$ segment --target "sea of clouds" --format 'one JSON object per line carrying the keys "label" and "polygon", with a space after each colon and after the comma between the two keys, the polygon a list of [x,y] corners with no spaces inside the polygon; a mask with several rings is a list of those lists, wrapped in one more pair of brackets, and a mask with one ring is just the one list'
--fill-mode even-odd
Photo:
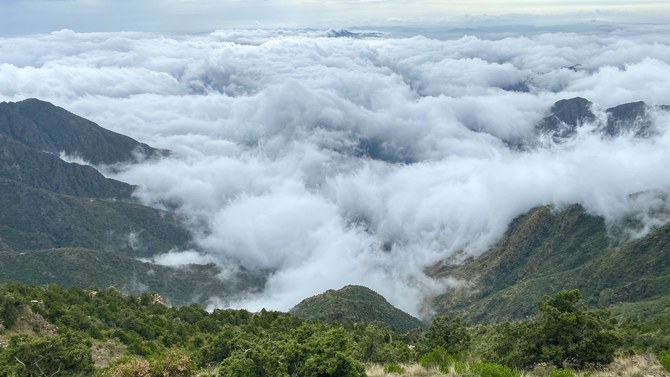
{"label": "sea of clouds", "polygon": [[268,274],[263,291],[213,300],[212,305],[287,310],[305,297],[348,284],[363,284],[378,291],[400,308],[417,314],[424,299],[458,282],[431,280],[422,270],[457,252],[479,255],[501,238],[512,219],[538,205],[579,203],[612,223],[634,214],[652,228],[668,220],[660,215],[668,209],[670,150],[669,115],[659,112],[653,115],[658,137],[641,139],[626,135],[609,140],[585,131],[565,143],[533,145],[534,127],[557,100],[579,96],[592,100],[596,112],[623,103],[642,100],[651,105],[670,104],[670,26],[610,27],[585,33],[564,32],[520,34],[503,38],[467,36],[444,38],[368,33],[337,39],[338,31],[292,31],[240,30],[194,35],[131,33],[77,33],[67,30],[27,37],[0,38],[0,100],[15,101],[33,97],[49,101],[108,128],[173,152],[171,158],[134,165],[108,175],[140,186],[135,196],[148,205],[173,208],[189,217],[197,242],[196,250],[179,250],[156,258],[156,262],[172,265],[215,262],[228,274],[239,265]]}

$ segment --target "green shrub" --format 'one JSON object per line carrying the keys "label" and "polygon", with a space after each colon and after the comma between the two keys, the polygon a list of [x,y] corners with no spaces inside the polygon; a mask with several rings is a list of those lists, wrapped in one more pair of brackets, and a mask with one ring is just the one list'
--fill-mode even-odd
{"label": "green shrub", "polygon": [[442,316],[436,316],[433,320],[430,326],[425,332],[423,337],[418,345],[419,352],[427,352],[438,347],[442,347],[452,354],[459,354],[469,349],[471,342],[471,338],[467,324],[459,318],[452,319]]}
{"label": "green shrub", "polygon": [[405,369],[400,365],[396,363],[392,363],[387,365],[384,367],[384,372],[387,374],[394,373],[401,374],[405,373]]}
{"label": "green shrub", "polygon": [[151,377],[152,375],[151,368],[149,362],[146,360],[137,356],[133,356],[122,359],[105,369],[102,373],[102,377]]}
{"label": "green shrub", "polygon": [[668,351],[658,356],[659,361],[662,366],[666,371],[670,372],[670,351]]}
{"label": "green shrub", "polygon": [[582,301],[580,292],[576,290],[563,291],[552,297],[546,297],[540,304],[540,312],[528,321],[520,323],[508,323],[501,326],[494,351],[497,355],[497,361],[507,365],[524,368],[540,363],[548,363],[560,368],[566,364],[582,368],[588,366],[605,366],[613,361],[614,353],[622,343],[614,322],[611,320],[609,312],[602,310],[589,310]]}
{"label": "green shrub", "polygon": [[10,339],[9,343],[0,354],[0,375],[33,376],[56,375],[56,374],[67,375],[87,374],[93,371],[93,364],[90,347],[90,343],[80,336],[73,333],[44,337],[31,337],[26,335],[14,336]]}
{"label": "green shrub", "polygon": [[476,363],[471,366],[471,371],[478,376],[485,377],[517,377],[520,375],[518,373],[508,367],[502,365],[491,363]]}
{"label": "green shrub", "polygon": [[249,377],[260,376],[257,370],[255,362],[250,357],[249,359],[243,351],[234,351],[231,355],[222,362],[221,367],[218,374],[220,377],[241,376]]}
{"label": "green shrub", "polygon": [[179,349],[173,348],[152,361],[151,368],[155,375],[177,377],[188,377],[194,374],[195,366],[192,360],[183,350]]}
{"label": "green shrub", "polygon": [[0,325],[7,329],[11,327],[15,322],[18,316],[18,308],[20,305],[20,301],[11,294],[3,292],[0,292]]}
{"label": "green shrub", "polygon": [[441,347],[437,347],[431,351],[420,358],[419,362],[423,367],[427,369],[432,368],[436,368],[445,373],[449,373],[449,368],[456,362],[456,358],[449,354],[447,350]]}

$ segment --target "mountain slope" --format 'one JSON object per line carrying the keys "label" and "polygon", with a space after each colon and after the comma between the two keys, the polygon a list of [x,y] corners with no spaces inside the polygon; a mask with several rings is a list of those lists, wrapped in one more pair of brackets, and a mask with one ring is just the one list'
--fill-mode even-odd
{"label": "mountain slope", "polygon": [[29,99],[19,102],[0,102],[0,133],[22,143],[31,148],[57,155],[63,152],[71,156],[78,156],[93,164],[113,164],[121,162],[135,162],[144,158],[150,158],[165,155],[167,151],[155,149],[126,136],[105,129],[90,121],[80,117],[50,103],[34,99]]}
{"label": "mountain slope", "polygon": [[300,318],[321,320],[326,322],[348,320],[354,322],[381,322],[397,330],[406,331],[424,327],[423,323],[418,319],[394,307],[382,296],[370,289],[362,286],[348,285],[339,290],[329,290],[321,294],[307,298],[291,309],[290,313]]}
{"label": "mountain slope", "polygon": [[19,253],[15,252],[0,251],[0,282],[19,281],[23,283],[40,285],[57,284],[64,287],[99,288],[115,287],[123,292],[137,294],[148,290],[159,294],[165,298],[173,305],[181,305],[197,302],[204,304],[212,296],[224,297],[263,283],[261,279],[243,271],[233,278],[223,281],[217,276],[221,271],[213,265],[190,265],[174,268],[142,262],[134,258],[111,251],[106,251],[77,248],[63,248]]}
{"label": "mountain slope", "polygon": [[63,161],[58,156],[31,148],[0,133],[0,178],[5,178],[30,187],[49,190],[57,193],[77,196],[101,198],[120,198],[129,199],[134,189],[131,185],[111,179],[105,178],[102,174],[92,167]]}
{"label": "mountain slope", "polygon": [[165,252],[175,247],[186,245],[190,239],[190,234],[181,224],[176,216],[166,212],[129,202],[70,196],[55,193],[50,191],[32,188],[10,180],[0,178],[0,238],[7,248],[15,250],[31,250],[61,247],[83,247],[95,249],[112,250],[138,256],[147,256]]}
{"label": "mountain slope", "polygon": [[670,228],[670,224],[657,229],[645,237],[618,245],[609,237],[603,219],[586,213],[582,207],[575,205],[559,211],[546,207],[539,207],[515,220],[502,241],[479,258],[467,260],[463,265],[436,265],[427,272],[434,277],[455,277],[468,282],[464,287],[452,290],[437,298],[435,302],[439,313],[455,316],[459,315],[474,322],[489,322],[520,319],[530,315],[536,308],[534,304],[544,296],[566,289],[580,289],[589,303],[595,306],[607,306],[623,302],[635,302],[670,295]]}

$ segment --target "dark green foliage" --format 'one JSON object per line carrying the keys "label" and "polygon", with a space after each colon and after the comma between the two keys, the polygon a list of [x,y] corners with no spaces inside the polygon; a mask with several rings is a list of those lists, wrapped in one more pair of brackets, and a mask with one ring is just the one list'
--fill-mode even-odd
{"label": "dark green foliage", "polygon": [[168,251],[175,247],[186,245],[190,239],[190,233],[182,226],[179,217],[166,212],[129,202],[63,195],[48,191],[29,187],[17,182],[0,178],[0,223],[0,237],[11,250],[18,251],[68,247],[83,247],[91,249],[112,250],[136,256],[149,256]]}
{"label": "dark green foliage", "polygon": [[501,365],[493,363],[476,363],[471,366],[472,372],[478,376],[483,377],[518,377],[520,373],[518,373],[506,366]]}
{"label": "dark green foliage", "polygon": [[380,322],[402,332],[424,327],[422,322],[388,303],[385,298],[367,287],[350,285],[336,291],[332,290],[327,291],[322,294],[307,298],[290,310],[290,313],[301,318],[312,319],[334,322],[350,321],[354,323],[362,322],[367,323]]}
{"label": "dark green foliage", "polygon": [[384,367],[384,372],[388,374],[393,373],[401,374],[405,373],[405,369],[400,365],[396,363],[392,363],[387,365]]}
{"label": "dark green foliage", "polygon": [[419,353],[424,353],[438,347],[444,348],[449,354],[458,354],[464,352],[469,348],[471,339],[467,325],[459,318],[452,319],[442,316],[438,316],[433,319],[431,324],[425,332],[422,340],[419,346]]}
{"label": "dark green foliage", "polygon": [[4,374],[30,377],[33,376],[49,376],[58,374],[65,375],[85,375],[93,371],[93,364],[88,342],[80,335],[69,332],[62,335],[35,338],[27,336],[15,336],[11,338],[9,344],[0,353],[0,374]]}
{"label": "dark green foliage", "polygon": [[249,377],[262,376],[259,372],[256,363],[242,351],[236,351],[223,361],[219,373],[219,377],[227,377],[240,376]]}
{"label": "dark green foliage", "polygon": [[0,291],[0,324],[4,329],[8,328],[12,326],[16,320],[18,313],[18,308],[20,301],[10,292],[6,292]]}
{"label": "dark green foliage", "polygon": [[527,322],[503,325],[501,329],[497,349],[501,361],[505,364],[517,367],[528,367],[538,363],[549,363],[559,367],[570,365],[582,368],[586,366],[603,366],[608,364],[614,359],[614,353],[622,343],[608,312],[601,310],[588,310],[581,300],[579,291],[562,291],[555,296],[545,298],[540,305],[540,313]]}
{"label": "dark green foliage", "polygon": [[439,370],[444,373],[449,373],[449,368],[457,362],[457,358],[450,354],[447,350],[441,347],[436,347],[436,348],[422,356],[419,360],[420,364],[427,369],[437,368]]}
{"label": "dark green foliage", "polygon": [[415,352],[404,342],[398,339],[394,339],[394,331],[387,327],[376,324],[368,324],[364,329],[358,340],[359,358],[365,362],[381,363],[390,361],[400,363],[409,362],[415,359]]}
{"label": "dark green foliage", "polygon": [[670,351],[663,353],[658,356],[659,361],[663,367],[667,372],[670,372]]}
{"label": "dark green foliage", "polygon": [[342,328],[332,328],[321,334],[315,334],[307,341],[307,348],[310,352],[302,366],[300,375],[316,377],[337,376],[365,376],[364,366],[353,358],[351,354],[351,350],[354,344],[350,335]]}
{"label": "dark green foliage", "polygon": [[[469,327],[462,321],[440,317],[423,333],[399,333],[388,327],[377,324],[330,324],[302,320],[287,314],[267,311],[252,313],[242,310],[215,310],[209,313],[198,305],[169,308],[155,301],[155,296],[147,293],[138,297],[125,295],[112,288],[90,291],[73,288],[66,289],[52,285],[47,288],[10,284],[0,286],[0,300],[17,309],[23,319],[4,332],[15,333],[20,326],[36,326],[39,322],[27,323],[25,317],[48,322],[52,333],[57,328],[58,334],[39,337],[32,332],[13,337],[8,346],[0,351],[0,375],[38,375],[40,369],[67,375],[92,375],[99,372],[105,377],[139,376],[191,376],[207,371],[224,376],[364,376],[363,362],[375,362],[391,368],[418,360],[411,344],[418,349],[438,345],[418,358],[422,365],[447,373],[452,369],[461,374],[505,377],[518,375],[509,367],[520,368],[531,367],[538,363],[551,363],[560,368],[567,364],[582,368],[606,364],[611,359],[619,340],[606,312],[586,309],[577,291],[566,291],[542,301],[539,314],[525,322]],[[124,356],[98,372],[92,369],[90,345],[113,342],[126,351]],[[487,362],[468,366],[472,359],[480,359]],[[669,357],[661,353],[660,360],[667,365]],[[490,348],[481,346],[487,343],[495,344]]]}

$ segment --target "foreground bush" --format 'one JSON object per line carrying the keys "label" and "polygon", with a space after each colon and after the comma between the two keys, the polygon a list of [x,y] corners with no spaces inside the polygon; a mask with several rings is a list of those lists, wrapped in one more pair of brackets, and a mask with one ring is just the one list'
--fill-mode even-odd
{"label": "foreground bush", "polygon": [[427,369],[435,368],[439,370],[444,373],[448,373],[451,366],[455,364],[457,360],[454,356],[450,355],[448,351],[442,347],[438,347],[421,357],[419,361],[422,366]]}
{"label": "foreground bush", "polygon": [[500,327],[495,352],[500,363],[514,367],[525,368],[540,363],[548,363],[560,368],[567,365],[580,368],[605,366],[613,361],[615,352],[621,344],[621,339],[616,330],[615,323],[611,321],[609,313],[603,310],[589,310],[581,301],[581,294],[577,290],[561,292],[554,296],[545,298],[540,304],[540,313],[527,322],[519,323],[508,323]]}
{"label": "foreground bush", "polygon": [[10,376],[37,377],[57,375],[83,375],[90,374],[93,370],[93,365],[90,348],[90,344],[81,337],[73,333],[44,337],[16,336],[12,337],[7,345],[0,354],[0,376]]}

